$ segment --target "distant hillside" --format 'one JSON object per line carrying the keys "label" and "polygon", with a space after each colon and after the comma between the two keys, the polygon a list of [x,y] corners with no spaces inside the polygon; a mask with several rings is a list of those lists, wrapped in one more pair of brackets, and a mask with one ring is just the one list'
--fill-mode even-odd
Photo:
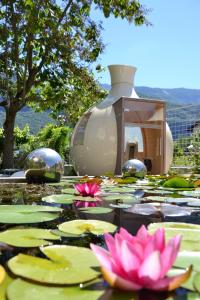
{"label": "distant hillside", "polygon": [[[27,108],[25,109],[24,109],[17,114],[16,125],[22,128],[27,124],[28,124],[30,128],[30,132],[33,134],[35,134],[48,123],[56,122],[49,116],[49,112],[47,112],[37,113],[28,108]],[[5,113],[2,111],[0,111],[0,128],[1,126],[2,128],[5,117]]]}
{"label": "distant hillside", "polygon": [[[184,105],[195,104],[200,104],[200,89],[194,89],[176,88],[172,89],[154,88],[147,87],[143,86],[140,86],[135,88],[136,91],[140,97],[144,97],[160,99],[164,100],[168,103],[170,104],[170,109],[174,106]],[[110,89],[110,85],[106,84],[102,84],[102,87],[108,90]]]}

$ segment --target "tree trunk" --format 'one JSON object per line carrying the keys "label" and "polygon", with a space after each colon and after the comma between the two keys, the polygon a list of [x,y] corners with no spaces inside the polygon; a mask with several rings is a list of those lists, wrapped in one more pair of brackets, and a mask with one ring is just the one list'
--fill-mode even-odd
{"label": "tree trunk", "polygon": [[10,108],[11,109],[6,110],[6,118],[3,126],[4,130],[3,152],[3,155],[2,168],[6,169],[13,168],[14,166],[14,152],[13,154],[14,146],[14,128],[16,116],[16,111],[15,111]]}

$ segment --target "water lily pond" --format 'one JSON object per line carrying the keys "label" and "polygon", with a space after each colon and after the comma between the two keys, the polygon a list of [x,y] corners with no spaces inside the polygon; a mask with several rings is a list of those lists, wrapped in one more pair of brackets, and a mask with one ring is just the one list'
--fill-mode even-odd
{"label": "water lily pond", "polygon": [[[94,300],[117,300],[176,299],[200,299],[200,196],[199,181],[195,178],[190,179],[157,177],[151,177],[143,180],[129,179],[109,179],[95,178],[92,182],[90,178],[61,180],[58,184],[29,185],[24,183],[16,184],[0,184],[0,300],[47,300],[83,300],[87,299]],[[145,225],[148,230],[149,234],[154,234],[158,228],[165,228],[165,235],[168,240],[180,234],[182,238],[180,249],[176,260],[167,275],[176,276],[185,272],[190,266],[190,278],[173,291],[151,291],[144,289],[137,292],[114,289],[103,279],[99,262],[90,248],[90,244],[96,245],[106,248],[104,234],[109,233],[113,235],[122,227],[134,236],[142,225]],[[81,185],[88,181],[96,186],[91,185],[93,197],[86,187],[86,194],[81,195]],[[78,188],[79,192],[73,188],[75,184],[80,184]]]}

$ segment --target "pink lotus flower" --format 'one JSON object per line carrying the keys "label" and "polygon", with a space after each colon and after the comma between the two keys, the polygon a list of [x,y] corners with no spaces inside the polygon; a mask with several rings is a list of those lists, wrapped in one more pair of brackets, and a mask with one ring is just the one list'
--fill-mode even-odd
{"label": "pink lotus flower", "polygon": [[160,291],[169,290],[167,291],[173,290],[180,286],[183,282],[187,280],[191,273],[191,266],[187,271],[180,275],[171,277],[167,277],[166,274],[172,266],[175,261],[180,246],[181,236],[176,236],[170,239],[166,245],[164,228],[159,229],[151,236],[143,225],[138,231],[136,237],[129,234],[125,229],[121,228],[119,232],[113,237],[109,234],[104,235],[108,251],[91,243],[91,248],[99,261],[104,279],[112,286],[120,289],[133,291],[143,289],[143,288]]}
{"label": "pink lotus flower", "polygon": [[78,184],[74,185],[74,187],[78,193],[80,195],[84,197],[89,197],[87,196],[93,197],[97,196],[101,193],[100,190],[100,186],[95,183],[80,183],[82,184]]}

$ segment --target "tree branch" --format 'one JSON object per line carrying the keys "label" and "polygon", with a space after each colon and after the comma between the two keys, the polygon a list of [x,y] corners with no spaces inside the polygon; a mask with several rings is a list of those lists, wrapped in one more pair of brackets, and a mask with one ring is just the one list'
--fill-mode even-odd
{"label": "tree branch", "polygon": [[20,89],[20,83],[19,66],[19,51],[18,36],[17,23],[17,19],[16,15],[14,11],[13,0],[10,0],[11,16],[12,32],[13,30],[14,40],[13,51],[16,64],[16,69],[17,87],[17,91],[21,90]]}
{"label": "tree branch", "polygon": [[64,10],[63,11],[62,15],[61,16],[58,21],[58,27],[60,25],[66,14],[68,10],[73,2],[73,0],[69,0]]}

